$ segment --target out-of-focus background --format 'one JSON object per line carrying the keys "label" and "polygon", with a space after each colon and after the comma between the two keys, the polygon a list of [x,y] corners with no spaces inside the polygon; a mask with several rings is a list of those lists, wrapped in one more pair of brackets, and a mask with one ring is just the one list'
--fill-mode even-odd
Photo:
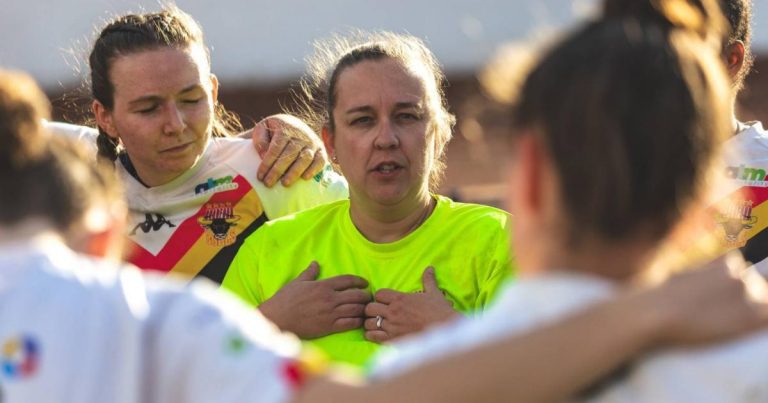
{"label": "out-of-focus background", "polygon": [[[443,65],[449,81],[446,91],[452,111],[459,118],[455,136],[448,149],[448,168],[441,192],[463,200],[499,205],[503,196],[504,140],[504,120],[484,117],[485,103],[476,75],[499,46],[505,43],[528,44],[539,42],[595,13],[597,0],[291,0],[275,1],[253,0],[178,0],[176,4],[201,22],[212,53],[212,67],[221,84],[220,101],[243,118],[246,128],[253,121],[280,111],[280,105],[290,102],[289,88],[304,71],[304,57],[311,52],[313,40],[353,28],[406,32],[424,39]],[[151,11],[160,8],[158,1],[132,0],[2,0],[0,25],[0,66],[28,71],[39,81],[54,101],[56,118],[80,122],[82,110],[74,105],[85,100],[72,91],[82,87],[87,70],[87,55],[95,30],[112,16],[130,11]],[[743,120],[768,119],[768,0],[754,0],[754,49],[757,56],[755,67],[740,98],[739,115]]]}

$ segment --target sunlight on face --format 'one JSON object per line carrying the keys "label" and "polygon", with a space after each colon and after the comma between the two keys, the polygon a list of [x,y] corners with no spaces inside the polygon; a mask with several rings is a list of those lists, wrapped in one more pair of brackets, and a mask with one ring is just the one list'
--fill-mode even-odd
{"label": "sunlight on face", "polygon": [[193,46],[186,48],[163,47],[120,56],[113,61],[109,78],[114,88],[114,107],[98,123],[113,137],[119,138],[142,180],[149,186],[157,186],[169,182],[193,166],[203,154],[211,134],[213,115],[213,107],[217,91],[217,81],[210,73],[206,56],[202,47]]}

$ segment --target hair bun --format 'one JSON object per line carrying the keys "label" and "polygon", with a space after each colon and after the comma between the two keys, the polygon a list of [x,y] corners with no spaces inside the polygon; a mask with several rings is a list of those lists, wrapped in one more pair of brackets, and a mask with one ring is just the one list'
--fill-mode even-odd
{"label": "hair bun", "polygon": [[705,38],[710,33],[722,34],[727,26],[717,0],[604,0],[603,7],[603,19],[624,18],[632,18],[656,23],[666,27],[694,32]]}

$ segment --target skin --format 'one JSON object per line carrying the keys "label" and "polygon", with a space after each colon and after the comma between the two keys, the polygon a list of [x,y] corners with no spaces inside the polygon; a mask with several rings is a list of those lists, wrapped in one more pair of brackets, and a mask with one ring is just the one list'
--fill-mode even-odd
{"label": "skin", "polygon": [[109,74],[109,78],[114,87],[113,109],[108,109],[96,100],[93,105],[98,124],[112,137],[121,141],[131,159],[141,180],[148,186],[162,185],[171,181],[193,166],[201,157],[211,136],[214,103],[218,92],[218,83],[215,76],[210,73],[203,48],[194,45],[187,48],[161,48],[148,50],[117,57],[113,62]]}
{"label": "skin", "polygon": [[[727,71],[731,79],[735,81],[744,66],[744,60],[746,56],[746,49],[743,42],[739,41],[735,41],[734,43],[725,47],[722,56],[726,66]],[[737,129],[735,113],[735,105],[739,87],[738,89],[735,84],[732,93],[732,98],[730,103],[731,109],[731,114],[734,120],[732,128],[735,134]]]}
{"label": "skin", "polygon": [[728,265],[719,259],[705,268],[677,275],[659,286],[630,289],[613,299],[551,324],[465,351],[438,358],[410,371],[367,385],[358,385],[319,378],[307,384],[293,401],[298,402],[420,402],[535,402],[560,401],[574,395],[622,364],[652,348],[674,345],[693,345],[729,339],[768,326],[768,294],[765,281],[757,277],[746,278],[741,274],[745,263]]}
{"label": "skin", "polygon": [[[333,111],[335,130],[325,132],[327,147],[336,158],[350,185],[350,195],[355,215],[365,214],[380,218],[383,212],[389,213],[394,212],[402,217],[429,205],[428,176],[433,156],[426,151],[433,149],[434,136],[428,134],[429,112],[426,108],[426,92],[421,78],[403,67],[399,62],[389,59],[372,61],[365,61],[345,69],[339,77],[337,84],[337,104]],[[388,173],[376,169],[381,165],[394,164],[397,168]]]}
{"label": "skin", "polygon": [[[335,129],[323,128],[323,137],[326,147],[336,160],[349,183],[352,221],[365,237],[374,242],[392,242],[400,239],[415,229],[434,207],[434,202],[429,193],[429,174],[434,163],[435,137],[429,130],[434,114],[428,107],[426,81],[420,73],[404,67],[400,62],[389,59],[362,62],[344,69],[337,79],[337,103],[333,110]],[[424,329],[429,325],[453,317],[456,313],[435,284],[433,272],[425,272],[425,293],[408,294],[388,289],[377,290],[374,303],[359,291],[367,282],[358,276],[347,276],[315,281],[316,269],[311,266],[259,307],[262,313],[285,330],[293,332],[305,339],[365,327],[368,340],[382,342]],[[380,169],[384,164],[396,167],[388,171]],[[381,329],[377,325],[376,315],[383,318]],[[342,289],[335,283],[346,284]]]}
{"label": "skin", "polygon": [[[204,51],[198,44],[183,49],[161,48],[124,55],[114,60],[109,73],[114,89],[113,109],[108,109],[98,101],[94,101],[92,106],[97,122],[112,138],[119,139],[130,156],[140,178],[147,186],[158,186],[169,182],[193,166],[203,153],[211,132],[213,109],[218,93],[218,81],[210,71]],[[327,162],[327,156],[317,135],[301,121],[289,115],[273,115],[261,121],[241,137],[251,137],[257,150],[262,158],[257,175],[269,188],[279,182],[289,187],[300,178],[309,179],[323,169]]]}

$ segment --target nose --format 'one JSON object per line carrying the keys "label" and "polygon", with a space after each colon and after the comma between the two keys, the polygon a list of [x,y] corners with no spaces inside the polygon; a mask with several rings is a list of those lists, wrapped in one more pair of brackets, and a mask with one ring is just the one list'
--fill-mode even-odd
{"label": "nose", "polygon": [[395,148],[399,147],[400,142],[399,139],[399,133],[390,120],[384,120],[381,124],[374,140],[374,146],[378,149],[384,149]]}
{"label": "nose", "polygon": [[167,105],[165,116],[163,130],[164,133],[170,135],[175,135],[179,134],[183,131],[186,126],[183,113],[174,103]]}

